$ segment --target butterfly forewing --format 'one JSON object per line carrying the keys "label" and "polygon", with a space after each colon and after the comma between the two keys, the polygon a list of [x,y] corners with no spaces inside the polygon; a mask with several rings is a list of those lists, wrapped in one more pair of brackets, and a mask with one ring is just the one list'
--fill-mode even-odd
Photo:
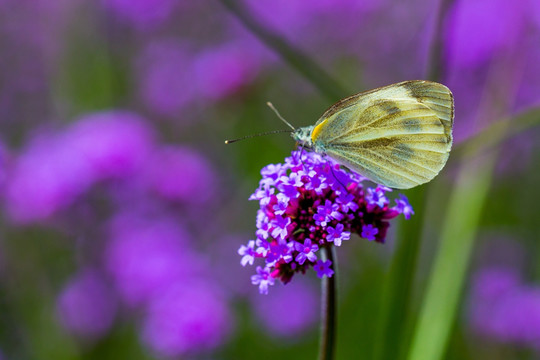
{"label": "butterfly forewing", "polygon": [[409,81],[400,83],[402,87],[408,90],[413,98],[427,106],[434,111],[443,124],[450,143],[452,142],[452,130],[454,118],[454,106],[452,93],[450,91],[446,86],[438,83],[427,81]]}
{"label": "butterfly forewing", "polygon": [[447,88],[442,85],[425,81],[410,81],[359,94],[343,100],[328,110],[319,121],[312,136],[315,147],[324,152],[336,160],[376,182],[394,188],[409,188],[429,181],[438,174],[447,161],[452,141],[453,102],[451,94]]}

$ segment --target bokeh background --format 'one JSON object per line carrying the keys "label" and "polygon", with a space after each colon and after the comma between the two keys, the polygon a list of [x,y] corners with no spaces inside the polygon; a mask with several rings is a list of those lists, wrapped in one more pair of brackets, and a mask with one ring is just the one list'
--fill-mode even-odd
{"label": "bokeh background", "polygon": [[265,297],[249,281],[254,268],[240,266],[239,246],[254,238],[257,203],[246,200],[258,185],[262,166],[281,162],[295,146],[285,133],[225,146],[222,140],[285,127],[264,104],[270,100],[294,126],[312,125],[331,103],[357,92],[409,79],[430,79],[444,83],[455,93],[455,144],[448,165],[433,183],[405,192],[416,212],[411,220],[394,223],[384,246],[356,238],[339,248],[338,359],[533,359],[540,358],[540,165],[540,17],[540,2],[536,0],[338,0],[195,0],[0,0],[0,359],[314,359],[318,349],[319,281],[313,274],[295,277],[289,285],[276,284]]}

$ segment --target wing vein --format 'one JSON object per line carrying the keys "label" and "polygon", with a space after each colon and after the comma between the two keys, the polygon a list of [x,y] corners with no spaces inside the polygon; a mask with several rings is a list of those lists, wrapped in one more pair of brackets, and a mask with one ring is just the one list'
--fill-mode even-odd
{"label": "wing vein", "polygon": [[[410,173],[411,173],[413,172],[406,167],[397,162],[389,160],[387,160],[388,162],[397,167],[399,167],[404,170]],[[417,176],[426,179],[430,179],[417,173],[413,173],[413,174]],[[370,149],[368,149],[368,151],[377,155],[378,153]],[[395,174],[397,174],[398,173],[391,171]],[[389,168],[385,166],[386,170],[387,169]],[[408,162],[413,163],[413,162],[408,161]],[[400,173],[400,175],[404,175],[402,174]],[[432,170],[431,172],[433,172]]]}

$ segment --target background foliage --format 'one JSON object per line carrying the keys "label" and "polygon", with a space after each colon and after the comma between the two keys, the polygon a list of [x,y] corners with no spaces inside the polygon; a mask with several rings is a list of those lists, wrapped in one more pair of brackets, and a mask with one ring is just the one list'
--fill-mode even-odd
{"label": "background foliage", "polygon": [[312,125],[323,111],[339,98],[368,89],[410,79],[430,79],[444,83],[455,93],[455,145],[448,165],[432,183],[406,192],[417,214],[408,222],[394,223],[385,246],[355,239],[339,249],[338,359],[532,359],[538,356],[540,337],[540,285],[538,211],[540,177],[538,135],[540,96],[540,2],[533,0],[441,0],[295,1],[287,0],[211,1],[137,0],[67,1],[0,0],[0,183],[2,214],[0,237],[0,353],[6,359],[180,358],[184,359],[315,358],[317,350],[318,282],[313,276],[297,277],[288,286],[277,285],[264,297],[249,283],[250,271],[239,266],[238,247],[254,237],[256,204],[246,200],[257,186],[262,166],[283,161],[294,147],[287,135],[266,137],[225,147],[222,140],[285,127],[265,105],[269,99],[294,126]]}

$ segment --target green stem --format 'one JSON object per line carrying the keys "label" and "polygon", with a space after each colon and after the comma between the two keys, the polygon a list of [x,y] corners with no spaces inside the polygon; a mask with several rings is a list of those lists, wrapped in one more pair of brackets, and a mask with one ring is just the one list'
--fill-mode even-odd
{"label": "green stem", "polygon": [[336,321],[337,317],[336,302],[336,287],[337,265],[336,260],[335,249],[333,246],[323,248],[321,252],[322,261],[331,260],[331,269],[335,271],[332,277],[323,276],[322,283],[321,306],[321,331],[319,355],[319,360],[334,360],[336,335]]}
{"label": "green stem", "polygon": [[309,57],[290,44],[285,40],[255,21],[253,16],[246,11],[236,0],[220,0],[223,5],[250,31],[270,48],[282,57],[284,61],[311,82],[319,91],[319,92],[332,101],[336,101],[351,94],[337,81],[327,74],[325,70],[319,66]]}
{"label": "green stem", "polygon": [[455,146],[452,152],[452,156],[450,160],[461,158],[467,153],[478,153],[496,147],[504,141],[512,137],[516,136],[529,129],[540,124],[540,108],[536,107],[528,110],[516,116],[503,119],[494,122],[480,133]]}
{"label": "green stem", "polygon": [[[410,308],[414,277],[416,273],[416,265],[422,238],[421,231],[424,218],[419,214],[414,216],[409,220],[401,221],[396,237],[397,248],[388,274],[386,277],[380,306],[381,312],[375,348],[374,359],[399,359],[403,347],[407,340],[405,332],[407,325],[407,315]],[[410,202],[416,209],[425,209],[426,188],[414,188],[408,194]]]}
{"label": "green stem", "polygon": [[[438,360],[443,358],[451,329],[453,325],[472,251],[477,228],[483,206],[489,191],[496,154],[495,152],[475,161],[467,160],[462,163],[453,191],[450,197],[447,213],[441,232],[441,241],[440,246],[429,281],[423,305],[415,331],[408,359],[413,360]],[[469,156],[474,156],[469,152]]]}

